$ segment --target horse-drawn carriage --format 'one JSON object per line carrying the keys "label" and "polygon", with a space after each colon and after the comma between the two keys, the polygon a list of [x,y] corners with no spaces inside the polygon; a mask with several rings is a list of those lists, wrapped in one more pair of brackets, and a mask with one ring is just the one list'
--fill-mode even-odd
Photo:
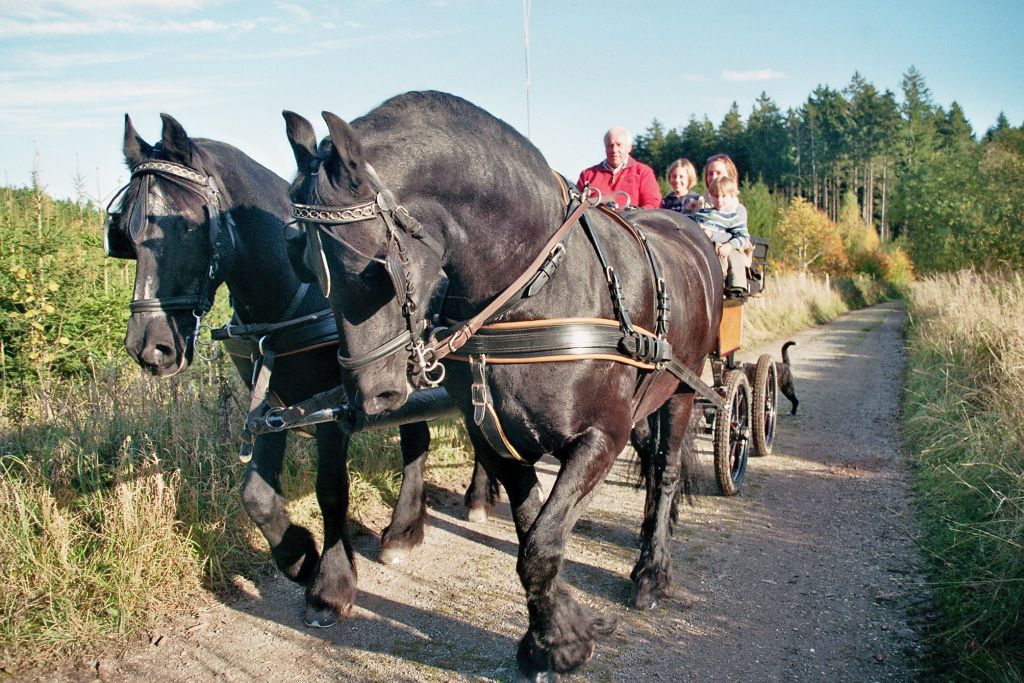
{"label": "horse-drawn carriage", "polygon": [[[767,454],[775,430],[774,364],[759,362],[753,388],[735,362],[743,303],[723,300],[722,274],[712,247],[696,227],[671,212],[643,212],[632,226],[553,177],[541,154],[512,128],[463,100],[441,93],[411,93],[394,98],[350,125],[325,111],[330,136],[318,144],[310,122],[286,111],[287,134],[298,165],[288,207],[302,234],[296,250],[281,244],[284,183],[225,145],[191,139],[167,116],[160,146],[147,146],[126,119],[124,155],[135,170],[121,210],[107,229],[107,254],[139,259],[127,347],[154,376],[184,370],[217,286],[226,280],[241,321],[219,335],[245,337],[255,368],[253,409],[246,424],[256,443],[243,486],[245,507],[267,538],[278,565],[289,577],[306,585],[306,624],[323,627],[348,613],[356,596],[353,556],[345,530],[347,431],[452,411],[466,415],[477,460],[506,490],[520,542],[517,567],[529,608],[529,626],[516,651],[520,672],[537,679],[578,669],[591,657],[596,640],[611,633],[616,621],[579,602],[559,577],[569,533],[638,424],[651,430],[638,449],[647,496],[630,603],[647,610],[667,595],[673,579],[669,534],[678,494],[691,484],[697,469],[687,439],[695,398],[715,438],[717,479],[727,493],[739,486],[750,444]],[[289,522],[279,484],[285,430],[315,423],[320,454],[317,489],[326,528],[321,553],[307,530]],[[422,451],[405,452],[406,474],[392,524],[382,537],[382,554],[390,536],[410,548],[422,539]],[[325,327],[324,299],[302,296],[288,263],[308,281],[316,279],[335,316],[337,347]],[[294,320],[305,317],[310,353],[275,346]],[[561,462],[554,484],[543,497],[534,463],[547,453]],[[430,301],[446,274],[450,280],[442,319],[429,336]],[[293,404],[266,410],[275,355],[283,400]],[[410,408],[410,381],[431,391],[426,407]],[[407,482],[414,482],[406,519],[399,519]],[[711,357],[712,384],[699,376]]]}

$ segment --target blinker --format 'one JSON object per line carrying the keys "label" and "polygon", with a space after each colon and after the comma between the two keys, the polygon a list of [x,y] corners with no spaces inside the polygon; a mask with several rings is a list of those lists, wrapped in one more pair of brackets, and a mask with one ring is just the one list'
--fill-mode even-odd
{"label": "blinker", "polygon": [[112,258],[133,260],[137,258],[133,243],[120,227],[122,216],[121,212],[108,212],[105,222],[103,245],[105,255]]}

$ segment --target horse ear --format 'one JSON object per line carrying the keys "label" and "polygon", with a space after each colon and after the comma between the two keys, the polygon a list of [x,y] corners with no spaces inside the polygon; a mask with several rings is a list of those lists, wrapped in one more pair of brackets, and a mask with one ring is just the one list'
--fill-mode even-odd
{"label": "horse ear", "polygon": [[316,148],[316,139],[313,127],[305,118],[291,111],[286,110],[281,113],[286,122],[286,134],[292,149],[297,164],[298,172],[305,173],[310,171],[312,162],[317,159]]}
{"label": "horse ear", "polygon": [[152,151],[152,146],[145,142],[139,135],[134,127],[129,115],[126,112],[125,117],[123,147],[123,151],[127,164],[132,167],[150,158]]}
{"label": "horse ear", "polygon": [[192,154],[191,149],[191,143],[187,134],[179,122],[169,115],[162,113],[160,115],[163,123],[161,144],[170,161],[187,164],[191,161]]}
{"label": "horse ear", "polygon": [[330,112],[325,111],[321,113],[327,125],[332,142],[333,153],[328,161],[328,167],[333,162],[339,165],[338,171],[344,169],[350,178],[353,188],[357,187],[361,181],[364,165],[362,149],[355,132],[345,121]]}

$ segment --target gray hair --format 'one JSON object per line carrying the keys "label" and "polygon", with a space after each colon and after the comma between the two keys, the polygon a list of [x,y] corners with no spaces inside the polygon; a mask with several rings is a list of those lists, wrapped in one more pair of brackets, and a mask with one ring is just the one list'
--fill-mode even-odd
{"label": "gray hair", "polygon": [[623,127],[613,127],[608,129],[604,136],[605,143],[614,132],[620,132],[624,133],[627,139],[627,144],[632,145],[633,141],[631,133],[627,129]]}

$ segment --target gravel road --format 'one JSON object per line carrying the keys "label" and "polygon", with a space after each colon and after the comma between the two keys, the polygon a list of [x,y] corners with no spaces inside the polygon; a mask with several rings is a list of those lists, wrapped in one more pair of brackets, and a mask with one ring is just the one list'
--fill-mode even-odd
{"label": "gravel road", "polygon": [[[613,637],[599,643],[593,661],[566,681],[696,680],[701,681],[908,681],[918,679],[921,651],[915,626],[928,617],[928,602],[909,512],[907,470],[899,435],[905,313],[900,304],[890,303],[848,314],[837,321],[793,336],[798,345],[790,350],[801,412],[790,417],[788,401],[780,397],[780,422],[773,456],[751,459],[740,496],[718,497],[708,442],[701,438],[702,491],[693,507],[682,507],[674,541],[675,594],[651,613],[626,608],[643,501],[642,492],[632,486],[627,457],[622,457],[575,530],[564,573],[583,601],[618,616],[622,622]],[[121,656],[81,662],[77,667],[47,673],[48,680],[169,681],[440,681],[515,680],[514,645],[526,628],[526,606],[515,572],[515,535],[506,504],[485,524],[472,524],[462,519],[461,483],[437,484],[429,492],[430,519],[425,542],[404,565],[385,567],[374,562],[380,543],[372,533],[356,537],[361,595],[350,619],[326,631],[301,627],[302,590],[275,575],[248,586],[228,604],[218,603],[154,632],[150,643],[131,648]],[[770,351],[777,359],[782,341],[740,353],[746,361]],[[541,463],[550,480],[555,464]]]}

